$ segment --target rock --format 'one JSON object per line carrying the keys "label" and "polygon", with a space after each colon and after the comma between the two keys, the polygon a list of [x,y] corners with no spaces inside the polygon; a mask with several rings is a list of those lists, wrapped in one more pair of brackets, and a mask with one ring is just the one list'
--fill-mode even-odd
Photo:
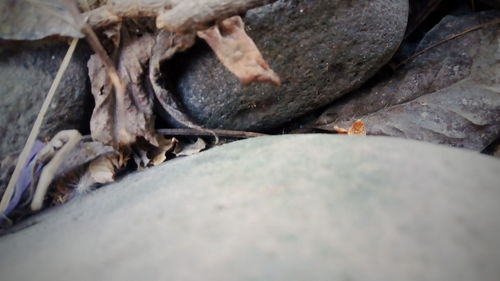
{"label": "rock", "polygon": [[493,7],[499,9],[500,9],[500,0],[479,0],[480,3],[487,6],[488,7]]}
{"label": "rock", "polygon": [[32,218],[23,229],[0,238],[0,270],[4,280],[200,280],[383,280],[496,281],[500,275],[500,185],[500,160],[463,150],[405,140],[379,137],[353,137],[322,135],[294,135],[252,139],[225,145],[191,157],[171,161],[158,167],[128,176],[118,182]]}
{"label": "rock", "polygon": [[409,0],[409,12],[408,23],[406,32],[406,36],[408,36],[418,28],[424,21],[431,14],[437,9],[439,8],[443,0]]}
{"label": "rock", "polygon": [[[0,84],[0,129],[2,133],[0,144],[0,161],[10,152],[21,150],[25,143],[43,102],[53,81],[64,56],[68,48],[68,44],[58,41],[45,40],[26,42],[3,41],[0,50],[0,76],[3,80]],[[42,139],[46,137],[51,137],[61,130],[66,129],[77,129],[83,132],[88,132],[89,121],[92,108],[92,98],[90,94],[86,63],[90,54],[89,50],[84,44],[78,43],[82,46],[77,48],[46,115],[39,137]]]}
{"label": "rock", "polygon": [[[386,79],[374,85],[368,86],[336,102],[324,112],[317,124],[324,128],[336,125],[348,127],[356,119],[364,119],[368,134],[397,136],[462,147],[480,151],[500,137],[500,48],[498,41],[500,30],[497,26],[491,26],[450,41],[423,54]],[[421,50],[439,41],[500,16],[500,12],[483,12],[474,15],[454,16],[447,16],[424,37],[417,50]]]}
{"label": "rock", "polygon": [[177,58],[177,62],[170,66],[178,75],[173,84],[188,113],[201,124],[207,127],[246,130],[261,130],[273,128],[290,120],[327,104],[358,87],[375,73],[382,65],[389,60],[399,45],[404,35],[407,20],[408,0],[380,0],[368,1],[332,0],[281,0],[273,4],[249,11],[245,18],[248,33],[253,38],[272,68],[280,75],[283,85],[278,89],[268,85],[252,85],[244,88],[235,77],[220,64],[206,46],[201,46]]}

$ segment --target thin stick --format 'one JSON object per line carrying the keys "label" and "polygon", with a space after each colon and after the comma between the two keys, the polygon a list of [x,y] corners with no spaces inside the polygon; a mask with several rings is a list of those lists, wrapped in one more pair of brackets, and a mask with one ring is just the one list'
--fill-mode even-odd
{"label": "thin stick", "polygon": [[39,133],[42,122],[54,96],[56,91],[74,53],[78,40],[79,39],[73,39],[64,58],[48,93],[43,103],[39,113],[32,128],[27,141],[18,159],[16,166],[0,203],[0,213],[3,213],[7,209],[14,191],[15,186],[19,178],[22,169],[32,149],[36,139]]}
{"label": "thin stick", "polygon": [[213,136],[213,132],[218,136],[222,137],[241,138],[249,138],[262,136],[266,136],[266,134],[257,133],[253,132],[238,131],[230,130],[203,130],[187,128],[182,128],[178,129],[160,129],[156,131],[161,135],[176,136]]}
{"label": "thin stick", "polygon": [[87,41],[92,48],[101,60],[105,68],[116,91],[120,93],[125,92],[125,87],[121,80],[115,67],[113,62],[100,42],[97,36],[93,30],[85,21],[83,17],[78,9],[74,0],[62,0],[66,8],[74,18],[77,26],[80,30],[85,36]]}
{"label": "thin stick", "polygon": [[474,31],[482,29],[491,25],[495,25],[500,23],[500,18],[497,18],[486,23],[482,24],[476,26],[454,35],[448,38],[442,40],[428,47],[427,47],[420,51],[414,54],[397,65],[396,65],[395,69],[397,69],[418,57],[423,54],[434,48],[439,46],[447,42],[463,36]]}

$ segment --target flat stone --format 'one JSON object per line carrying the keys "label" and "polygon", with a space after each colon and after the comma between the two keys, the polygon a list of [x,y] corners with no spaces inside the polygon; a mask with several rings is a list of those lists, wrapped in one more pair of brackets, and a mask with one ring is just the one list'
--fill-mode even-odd
{"label": "flat stone", "polygon": [[272,4],[249,11],[244,18],[248,34],[252,37],[270,65],[281,77],[283,84],[279,89],[269,85],[255,84],[245,87],[228,71],[221,65],[212,52],[205,45],[197,47],[183,55],[179,56],[167,76],[177,75],[173,82],[180,99],[191,116],[205,127],[247,130],[263,130],[273,128],[325,105],[358,87],[369,78],[390,59],[403,39],[408,15],[408,0],[383,0],[363,1],[341,0],[281,0]]}
{"label": "flat stone", "polygon": [[291,135],[287,136],[256,138],[218,147],[191,157],[170,161],[160,166],[127,176],[118,182],[76,199],[63,206],[49,210],[26,222],[29,227],[0,238],[0,270],[4,280],[264,280],[376,280],[497,281],[500,273],[500,160],[466,151],[431,144],[384,137],[356,137],[321,135]]}

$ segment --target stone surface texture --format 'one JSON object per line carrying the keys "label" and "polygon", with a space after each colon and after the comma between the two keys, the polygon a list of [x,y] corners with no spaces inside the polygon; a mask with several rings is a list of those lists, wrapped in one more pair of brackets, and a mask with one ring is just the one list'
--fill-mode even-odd
{"label": "stone surface texture", "polygon": [[[3,80],[0,84],[0,130],[2,134],[0,141],[0,160],[4,158],[7,154],[21,150],[26,140],[63,59],[69,45],[60,41],[47,40],[30,42],[16,41],[5,41],[0,44],[0,76]],[[65,129],[77,129],[81,131],[88,130],[92,101],[89,89],[86,62],[90,54],[89,50],[80,42],[80,45],[73,56],[66,72],[63,77],[45,118],[39,135],[40,139],[47,137],[52,137],[59,131]]]}
{"label": "stone surface texture", "polygon": [[[467,148],[480,151],[484,149],[500,137],[500,30],[496,24],[477,31],[472,32],[429,50],[398,70],[392,75],[374,85],[369,85],[333,103],[324,113],[318,121],[319,125],[329,124],[349,127],[355,119],[362,119],[366,124],[368,134],[397,136]],[[500,12],[489,11],[475,14],[456,16],[447,16],[424,37],[416,50],[422,50],[440,41],[471,28],[499,17]]]}
{"label": "stone surface texture", "polygon": [[270,65],[281,77],[283,84],[280,89],[269,85],[255,84],[245,87],[228,71],[221,65],[212,52],[204,44],[177,58],[177,62],[167,67],[171,76],[175,74],[173,87],[190,115],[205,127],[247,130],[259,130],[270,129],[325,105],[358,87],[369,78],[390,59],[403,39],[408,15],[408,0],[375,0],[371,1],[351,0],[280,0],[281,1],[249,11],[244,18],[248,34],[252,37]]}
{"label": "stone surface texture", "polygon": [[188,158],[175,160],[133,175],[32,218],[27,228],[0,237],[0,270],[3,280],[319,280],[497,281],[500,274],[500,160],[463,150],[412,141],[381,137],[356,137],[321,135],[296,135],[250,139],[219,147]]}

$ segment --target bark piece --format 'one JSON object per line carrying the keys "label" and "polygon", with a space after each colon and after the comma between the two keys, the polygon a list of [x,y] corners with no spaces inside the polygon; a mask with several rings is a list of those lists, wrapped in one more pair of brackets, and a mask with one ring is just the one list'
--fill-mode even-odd
{"label": "bark piece", "polygon": [[243,85],[247,85],[253,82],[265,82],[273,84],[278,87],[281,85],[280,78],[269,66],[253,41],[246,33],[244,29],[244,23],[240,16],[233,16],[203,31],[198,31],[197,35],[206,41],[215,53],[224,66],[239,78]]}
{"label": "bark piece", "polygon": [[146,1],[124,0],[110,0],[107,4],[84,14],[88,22],[92,27],[97,28],[120,21],[124,18],[156,17],[156,24],[159,29],[165,29],[174,32],[187,33],[206,28],[217,20],[243,13],[247,10],[277,1],[275,0],[185,0],[181,1],[177,0],[152,0]]}

